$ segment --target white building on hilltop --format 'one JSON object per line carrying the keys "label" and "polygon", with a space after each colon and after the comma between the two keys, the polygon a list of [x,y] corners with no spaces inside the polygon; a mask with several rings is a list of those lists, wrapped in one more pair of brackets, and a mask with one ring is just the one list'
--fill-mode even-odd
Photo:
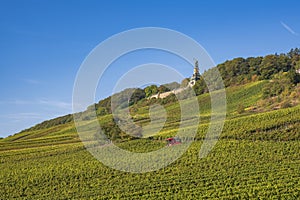
{"label": "white building on hilltop", "polygon": [[195,64],[193,74],[190,79],[189,83],[188,83],[187,87],[174,89],[174,90],[162,93],[160,93],[153,95],[150,97],[149,98],[149,99],[154,98],[164,98],[170,95],[171,94],[176,94],[180,93],[188,88],[193,87],[200,78],[199,68],[197,59],[195,62]]}

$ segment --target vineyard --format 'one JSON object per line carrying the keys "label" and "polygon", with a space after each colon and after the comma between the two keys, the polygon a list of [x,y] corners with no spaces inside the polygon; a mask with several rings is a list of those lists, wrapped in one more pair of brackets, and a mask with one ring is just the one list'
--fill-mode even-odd
{"label": "vineyard", "polygon": [[[138,174],[118,171],[104,165],[93,157],[85,148],[78,137],[74,124],[70,122],[37,129],[28,130],[0,140],[0,199],[147,199],[300,199],[300,106],[263,112],[257,112],[250,110],[262,97],[261,89],[267,82],[261,81],[241,86],[227,88],[227,117],[219,141],[207,157],[199,159],[199,151],[207,130],[210,116],[210,98],[208,94],[203,94],[198,97],[201,113],[201,119],[196,139],[182,157],[167,167],[157,171]],[[166,146],[164,139],[174,135],[178,127],[180,111],[179,104],[171,103],[165,106],[168,116],[165,126],[157,135],[150,139],[146,138],[116,142],[119,147],[135,152],[148,152]],[[135,122],[144,125],[148,123],[148,105],[135,108],[132,112]],[[98,117],[100,123],[106,124],[112,121],[111,114]],[[237,109],[241,102],[245,108],[245,112],[238,114]]]}

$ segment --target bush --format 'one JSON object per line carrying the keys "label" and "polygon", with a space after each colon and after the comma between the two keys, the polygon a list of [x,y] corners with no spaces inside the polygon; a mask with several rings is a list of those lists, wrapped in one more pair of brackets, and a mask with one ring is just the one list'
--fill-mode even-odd
{"label": "bush", "polygon": [[288,108],[292,106],[290,102],[288,101],[283,101],[280,105],[281,108]]}
{"label": "bush", "polygon": [[244,113],[245,112],[245,108],[243,104],[239,104],[237,108],[237,113],[240,114]]}

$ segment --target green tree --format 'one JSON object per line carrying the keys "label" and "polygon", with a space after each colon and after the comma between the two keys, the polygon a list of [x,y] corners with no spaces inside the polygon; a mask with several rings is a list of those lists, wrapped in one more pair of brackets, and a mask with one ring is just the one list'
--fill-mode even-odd
{"label": "green tree", "polygon": [[170,89],[163,85],[160,85],[158,88],[158,92],[160,92],[161,93],[170,91]]}
{"label": "green tree", "polygon": [[138,88],[136,89],[135,89],[131,96],[129,101],[129,105],[135,104],[136,103],[140,100],[146,97],[145,91],[139,88]]}
{"label": "green tree", "polygon": [[287,56],[285,54],[281,54],[279,55],[268,55],[264,57],[260,66],[261,75],[263,79],[270,79],[276,74],[280,72],[286,72],[290,70],[292,66],[291,59]]}
{"label": "green tree", "polygon": [[280,71],[279,70],[279,69],[277,61],[277,56],[273,55],[268,55],[264,57],[260,66],[260,70],[262,78],[265,79],[270,79],[272,76],[274,74]]}
{"label": "green tree", "polygon": [[149,85],[151,86],[147,86],[144,90],[146,97],[150,97],[150,96],[158,93],[158,87],[155,85]]}
{"label": "green tree", "polygon": [[194,84],[193,89],[196,95],[198,95],[202,94],[206,92],[208,92],[208,90],[204,80],[202,76],[201,75],[200,80],[196,81],[195,86]]}
{"label": "green tree", "polygon": [[188,86],[190,79],[188,78],[186,78],[182,80],[180,86],[181,87],[183,88]]}
{"label": "green tree", "polygon": [[298,48],[293,49],[293,48],[286,54],[291,58],[292,58],[300,56],[300,49]]}
{"label": "green tree", "polygon": [[251,76],[256,75],[260,75],[260,72],[259,67],[262,61],[263,57],[249,57],[251,58],[247,58],[246,61],[248,62],[249,66],[249,73]]}
{"label": "green tree", "polygon": [[173,83],[162,84],[170,90],[173,90],[179,88],[180,86],[180,84],[176,82],[171,82]]}
{"label": "green tree", "polygon": [[263,88],[263,97],[266,98],[272,97],[280,95],[283,91],[290,91],[291,87],[292,89],[293,81],[289,72],[281,72],[277,74],[276,74],[272,80]]}
{"label": "green tree", "polygon": [[293,68],[287,72],[287,77],[291,83],[295,85],[299,83],[300,83],[300,74],[298,73],[297,72],[295,68]]}

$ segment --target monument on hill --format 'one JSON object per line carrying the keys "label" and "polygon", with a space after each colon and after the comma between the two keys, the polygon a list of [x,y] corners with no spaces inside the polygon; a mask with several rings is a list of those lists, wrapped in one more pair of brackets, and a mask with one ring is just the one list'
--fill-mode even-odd
{"label": "monument on hill", "polygon": [[193,75],[191,77],[189,82],[187,86],[185,87],[178,88],[171,91],[166,92],[162,93],[158,93],[153,95],[149,97],[148,98],[148,99],[155,98],[164,98],[170,95],[171,94],[177,94],[182,92],[189,88],[192,88],[196,83],[196,81],[200,80],[200,75],[199,71],[198,60],[195,59],[195,63]]}
{"label": "monument on hill", "polygon": [[200,79],[200,75],[199,71],[198,60],[195,60],[194,72],[190,79],[189,86],[192,87],[195,85],[196,81]]}

